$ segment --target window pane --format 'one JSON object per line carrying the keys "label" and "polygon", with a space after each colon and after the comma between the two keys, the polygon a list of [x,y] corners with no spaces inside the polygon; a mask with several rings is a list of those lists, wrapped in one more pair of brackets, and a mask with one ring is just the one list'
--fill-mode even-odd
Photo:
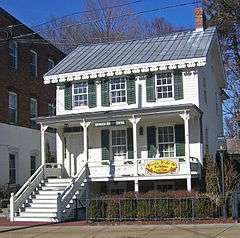
{"label": "window pane", "polygon": [[160,99],[165,98],[169,98],[173,97],[173,85],[172,74],[170,73],[164,73],[162,74],[158,74],[157,77],[156,89],[157,93],[157,97]]}
{"label": "window pane", "polygon": [[73,97],[74,105],[75,107],[82,106],[87,106],[88,104],[88,83],[86,82],[78,82],[80,83],[76,83],[74,84]]}
{"label": "window pane", "polygon": [[111,80],[111,94],[110,92],[111,98],[111,102],[114,103],[126,102],[126,82],[125,78],[116,78]]}

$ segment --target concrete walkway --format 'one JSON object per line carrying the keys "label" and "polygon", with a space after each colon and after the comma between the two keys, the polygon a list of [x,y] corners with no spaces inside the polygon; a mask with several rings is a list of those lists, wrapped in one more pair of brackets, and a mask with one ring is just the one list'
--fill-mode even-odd
{"label": "concrete walkway", "polygon": [[26,227],[0,227],[0,238],[71,238],[169,238],[167,237],[176,238],[236,238],[240,237],[240,224],[212,224],[190,225],[128,225],[106,226],[62,226],[57,224],[55,225],[38,225]]}

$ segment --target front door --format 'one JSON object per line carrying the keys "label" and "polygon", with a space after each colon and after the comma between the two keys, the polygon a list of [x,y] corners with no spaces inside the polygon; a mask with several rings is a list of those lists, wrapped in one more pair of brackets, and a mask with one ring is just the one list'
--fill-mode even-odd
{"label": "front door", "polygon": [[78,173],[81,166],[84,161],[83,148],[83,135],[82,133],[78,133],[76,134],[71,134],[67,135],[66,140],[66,147],[67,153],[65,166],[69,174],[69,176],[73,176],[72,177]]}

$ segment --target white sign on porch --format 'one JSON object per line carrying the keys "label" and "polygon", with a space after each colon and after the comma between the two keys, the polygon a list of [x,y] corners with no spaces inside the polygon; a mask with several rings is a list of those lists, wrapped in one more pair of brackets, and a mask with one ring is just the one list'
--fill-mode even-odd
{"label": "white sign on porch", "polygon": [[94,126],[95,124],[95,127],[113,126],[119,126],[127,124],[126,123],[126,121],[109,121],[107,122],[95,122]]}

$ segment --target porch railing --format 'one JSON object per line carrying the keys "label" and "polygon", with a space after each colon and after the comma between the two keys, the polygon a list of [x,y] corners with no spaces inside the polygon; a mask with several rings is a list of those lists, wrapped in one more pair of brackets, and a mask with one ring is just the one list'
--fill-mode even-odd
{"label": "porch railing", "polygon": [[10,202],[10,220],[14,222],[14,216],[15,216],[17,212],[19,212],[24,204],[33,192],[34,192],[41,182],[43,180],[49,177],[61,177],[62,175],[62,166],[61,164],[51,163],[46,163],[48,164],[41,165],[35,172],[26,182],[20,189],[16,194],[11,193]]}
{"label": "porch railing", "polygon": [[176,170],[171,171],[168,173],[164,173],[164,175],[189,175],[189,165],[191,170],[191,174],[198,174],[200,170],[200,164],[197,158],[190,158],[190,165],[185,157],[172,157],[170,158],[143,158],[135,160],[133,159],[119,159],[116,161],[107,160],[105,161],[88,161],[88,165],[90,173],[89,177],[108,177],[115,176],[113,177],[132,176],[149,176],[162,175],[158,174],[151,173],[146,169],[146,165],[152,161],[157,160],[165,160],[172,161],[176,163]]}

